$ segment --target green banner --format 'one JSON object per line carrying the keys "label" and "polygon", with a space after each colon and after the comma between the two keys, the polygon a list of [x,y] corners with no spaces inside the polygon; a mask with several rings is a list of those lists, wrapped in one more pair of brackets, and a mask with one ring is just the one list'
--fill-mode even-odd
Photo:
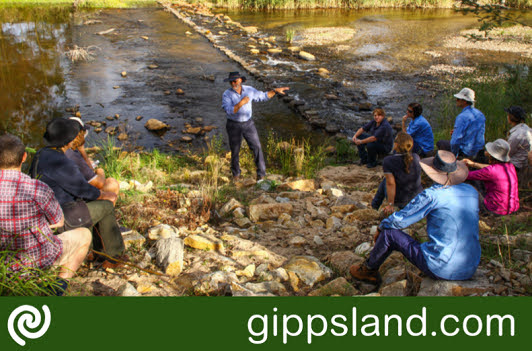
{"label": "green banner", "polygon": [[211,349],[222,350],[314,349],[319,350],[329,347],[370,348],[377,351],[385,347],[416,350],[425,347],[435,350],[478,349],[493,350],[506,348],[511,345],[529,345],[532,340],[531,298],[525,297],[515,298],[489,297],[449,298],[303,297],[266,298],[196,297],[139,298],[65,297],[61,298],[0,298],[0,334],[2,350],[135,350],[195,348],[201,350]]}

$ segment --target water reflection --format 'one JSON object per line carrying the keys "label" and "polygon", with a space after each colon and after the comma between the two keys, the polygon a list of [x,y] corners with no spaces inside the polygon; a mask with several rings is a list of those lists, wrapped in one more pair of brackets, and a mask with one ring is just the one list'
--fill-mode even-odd
{"label": "water reflection", "polygon": [[0,101],[1,111],[0,130],[17,134],[26,142],[32,144],[42,138],[42,130],[50,118],[58,115],[61,97],[64,93],[64,83],[63,70],[57,52],[61,52],[65,44],[64,34],[67,29],[68,14],[63,11],[44,12],[3,8],[0,12],[1,31],[0,36]]}

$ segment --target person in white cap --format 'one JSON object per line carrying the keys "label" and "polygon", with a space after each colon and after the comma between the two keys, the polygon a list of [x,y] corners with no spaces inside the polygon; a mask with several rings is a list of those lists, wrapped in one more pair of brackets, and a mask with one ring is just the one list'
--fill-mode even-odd
{"label": "person in white cap", "polygon": [[65,150],[65,155],[76,164],[89,184],[101,190],[114,193],[114,194],[118,195],[120,189],[118,181],[116,179],[109,177],[106,178],[104,170],[101,168],[94,168],[92,160],[88,156],[84,148],[85,142],[85,138],[88,133],[88,128],[79,117],[70,117],[69,119],[77,121],[81,127],[80,131],[73,144],[71,149]]}
{"label": "person in white cap", "polygon": [[439,150],[444,150],[453,152],[457,157],[475,159],[478,157],[483,160],[483,154],[478,152],[484,149],[485,140],[484,138],[486,118],[482,112],[474,107],[475,97],[475,92],[469,88],[463,88],[460,92],[454,95],[457,107],[462,108],[462,111],[456,118],[453,130],[451,132],[451,140],[441,140],[436,143]]}
{"label": "person in white cap", "polygon": [[483,182],[486,190],[484,199],[481,203],[481,210],[485,209],[493,213],[500,215],[507,215],[516,211],[519,209],[518,185],[518,180],[515,167],[510,161],[510,145],[504,139],[497,139],[496,141],[487,143],[485,155],[488,157],[489,164],[482,164],[466,159],[462,160],[469,166],[479,169],[479,170],[469,172],[467,180],[477,180]]}

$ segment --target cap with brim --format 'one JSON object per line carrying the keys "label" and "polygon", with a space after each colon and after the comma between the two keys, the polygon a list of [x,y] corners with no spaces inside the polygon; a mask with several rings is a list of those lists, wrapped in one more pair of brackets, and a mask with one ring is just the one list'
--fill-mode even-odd
{"label": "cap with brim", "polygon": [[245,76],[242,76],[238,73],[240,72],[230,72],[228,76],[228,78],[224,79],[224,82],[231,82],[239,78],[243,79],[242,80],[242,82],[245,82],[247,80]]}
{"label": "cap with brim", "polygon": [[80,124],[76,121],[64,118],[56,118],[49,122],[46,127],[46,131],[43,138],[47,146],[52,147],[62,147],[66,145],[76,138],[81,128]]}
{"label": "cap with brim", "polygon": [[469,173],[467,166],[461,161],[457,161],[455,155],[451,152],[439,150],[434,157],[425,158],[420,161],[420,164],[423,170],[431,179],[440,184],[445,185],[456,185],[465,181]]}
{"label": "cap with brim", "polygon": [[81,119],[82,118],[76,117],[69,117],[70,121],[71,120],[77,121],[80,124],[82,132],[83,131],[85,131],[85,138],[88,134],[88,130],[90,129],[90,127],[85,125]]}
{"label": "cap with brim", "polygon": [[509,154],[510,150],[510,145],[505,140],[501,139],[497,139],[496,141],[492,142],[488,142],[485,147],[488,153],[494,158],[502,162],[509,162],[510,160]]}

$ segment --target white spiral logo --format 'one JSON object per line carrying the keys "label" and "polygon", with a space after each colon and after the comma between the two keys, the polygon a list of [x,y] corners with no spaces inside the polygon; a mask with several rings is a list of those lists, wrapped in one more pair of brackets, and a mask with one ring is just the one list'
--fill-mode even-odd
{"label": "white spiral logo", "polygon": [[[17,330],[26,338],[33,339],[37,339],[44,335],[50,326],[51,318],[51,314],[48,306],[44,305],[42,307],[44,314],[44,321],[41,329],[35,332],[28,331],[26,328],[34,329],[38,328],[41,323],[41,314],[39,310],[32,306],[28,305],[22,305],[14,310],[10,315],[8,321],[8,330],[10,335],[15,342],[22,346],[26,345],[26,341],[24,340],[17,334]],[[20,314],[17,325],[17,329],[14,328],[15,321]]]}

